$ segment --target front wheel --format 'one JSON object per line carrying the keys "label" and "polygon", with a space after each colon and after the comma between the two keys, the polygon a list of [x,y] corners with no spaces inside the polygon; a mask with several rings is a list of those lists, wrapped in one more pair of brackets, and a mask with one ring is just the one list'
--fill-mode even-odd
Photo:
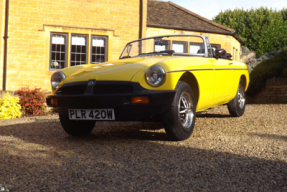
{"label": "front wheel", "polygon": [[96,121],[76,120],[71,120],[67,117],[62,115],[59,115],[60,122],[62,126],[66,133],[67,133],[73,136],[87,135],[88,134],[92,131],[95,126]]}
{"label": "front wheel", "polygon": [[165,129],[166,132],[172,140],[174,140],[178,141],[188,139],[192,133],[194,128],[196,115],[195,110],[196,109],[194,96],[192,91],[190,87],[186,82],[180,81],[179,81],[176,87],[176,93],[173,101],[171,105],[163,116],[163,122]]}
{"label": "front wheel", "polygon": [[231,100],[228,104],[228,108],[229,112],[232,117],[239,117],[243,115],[245,110],[246,100],[245,92],[245,88],[244,84],[242,80],[240,80],[237,93],[233,100]]}

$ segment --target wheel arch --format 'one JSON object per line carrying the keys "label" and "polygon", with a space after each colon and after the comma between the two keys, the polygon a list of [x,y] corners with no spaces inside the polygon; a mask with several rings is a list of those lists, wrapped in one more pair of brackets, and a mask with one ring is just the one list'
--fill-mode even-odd
{"label": "wheel arch", "polygon": [[239,81],[242,80],[244,84],[245,90],[246,92],[247,88],[247,79],[245,75],[241,75]]}
{"label": "wheel arch", "polygon": [[200,94],[199,89],[198,82],[196,78],[193,74],[189,72],[185,72],[180,78],[179,80],[188,83],[193,92],[196,105],[198,104],[199,96]]}

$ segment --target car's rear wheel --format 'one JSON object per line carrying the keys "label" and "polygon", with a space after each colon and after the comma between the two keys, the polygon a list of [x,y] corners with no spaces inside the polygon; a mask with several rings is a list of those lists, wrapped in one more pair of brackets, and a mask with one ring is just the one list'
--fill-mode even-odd
{"label": "car's rear wheel", "polygon": [[246,100],[245,90],[245,86],[242,80],[240,80],[237,93],[233,100],[231,100],[228,104],[228,108],[229,112],[232,117],[239,117],[243,115],[245,110]]}
{"label": "car's rear wheel", "polygon": [[179,81],[176,87],[176,93],[173,101],[171,105],[163,116],[163,122],[165,129],[166,132],[172,140],[178,140],[176,141],[188,139],[192,133],[194,128],[196,115],[195,110],[196,109],[194,96],[192,91],[190,87],[187,83],[183,81]]}
{"label": "car's rear wheel", "polygon": [[88,134],[92,131],[95,126],[96,121],[91,121],[81,120],[79,121],[75,120],[71,120],[67,117],[62,115],[59,115],[60,122],[62,126],[66,133],[67,133],[73,136],[87,135]]}

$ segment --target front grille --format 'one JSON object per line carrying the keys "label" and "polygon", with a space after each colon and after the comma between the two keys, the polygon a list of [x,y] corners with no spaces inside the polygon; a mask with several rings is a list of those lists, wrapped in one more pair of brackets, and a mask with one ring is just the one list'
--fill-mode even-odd
{"label": "front grille", "polygon": [[[93,90],[92,94],[116,94],[129,93],[133,93],[134,91],[139,89],[139,84],[135,83],[121,82],[98,81],[94,86],[92,90]],[[80,83],[76,83],[66,84],[59,88],[56,93],[58,95],[82,95],[84,94],[86,90],[88,91],[87,87],[88,82],[78,82]]]}
{"label": "front grille", "polygon": [[133,91],[133,86],[128,84],[97,84],[94,86],[93,93],[98,94],[109,94],[126,93],[132,93]]}
{"label": "front grille", "polygon": [[56,93],[56,94],[61,95],[81,95],[85,93],[86,87],[86,83],[84,84],[77,84],[66,86],[64,86],[58,89]]}

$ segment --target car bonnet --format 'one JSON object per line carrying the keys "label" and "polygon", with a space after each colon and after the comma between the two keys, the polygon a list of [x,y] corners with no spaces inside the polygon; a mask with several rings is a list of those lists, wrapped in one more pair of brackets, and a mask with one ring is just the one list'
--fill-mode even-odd
{"label": "car bonnet", "polygon": [[144,57],[124,59],[115,61],[111,61],[99,64],[92,65],[88,67],[79,70],[73,73],[64,80],[61,84],[71,83],[74,82],[87,81],[93,79],[97,80],[98,81],[130,81],[135,74],[141,70],[147,68],[152,65],[167,59],[167,57],[164,57],[161,56],[157,57]]}

